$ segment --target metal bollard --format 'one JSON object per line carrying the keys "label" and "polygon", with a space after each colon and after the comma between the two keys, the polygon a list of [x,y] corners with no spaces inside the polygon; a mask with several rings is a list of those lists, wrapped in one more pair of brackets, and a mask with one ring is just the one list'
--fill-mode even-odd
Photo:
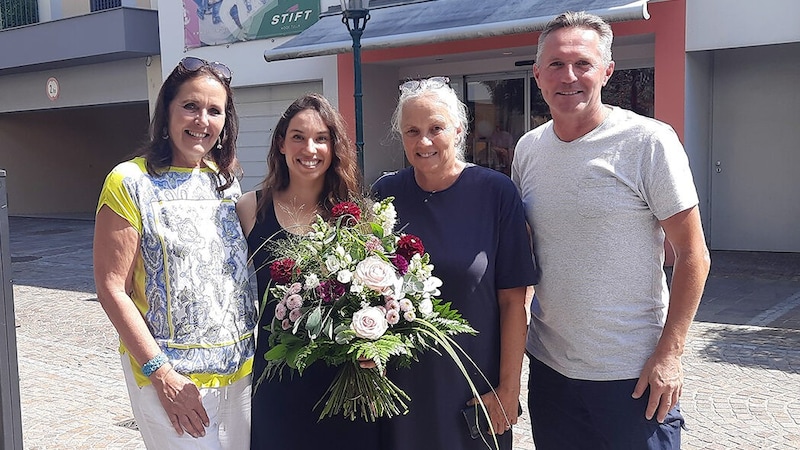
{"label": "metal bollard", "polygon": [[17,356],[15,320],[11,274],[9,231],[5,170],[0,169],[0,284],[0,306],[0,333],[3,337],[0,341],[0,406],[0,448],[8,450],[19,450],[23,448],[18,362]]}

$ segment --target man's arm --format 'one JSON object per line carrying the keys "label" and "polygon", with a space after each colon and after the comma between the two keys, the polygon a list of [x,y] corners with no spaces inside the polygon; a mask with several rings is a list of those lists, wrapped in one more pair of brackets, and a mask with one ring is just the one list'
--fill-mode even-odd
{"label": "man's arm", "polygon": [[670,300],[666,322],[661,336],[654,352],[645,364],[633,394],[634,398],[640,398],[649,385],[650,393],[645,415],[649,421],[655,414],[658,421],[663,422],[668,412],[678,401],[682,393],[683,381],[683,373],[681,361],[687,335],[700,301],[710,267],[710,257],[706,245],[698,207],[696,206],[671,216],[660,222],[667,239],[675,251],[675,260],[670,291]]}

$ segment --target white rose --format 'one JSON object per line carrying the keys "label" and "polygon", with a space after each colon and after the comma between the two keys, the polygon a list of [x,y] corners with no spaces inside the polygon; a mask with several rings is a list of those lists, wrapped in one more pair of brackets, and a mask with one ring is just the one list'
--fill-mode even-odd
{"label": "white rose", "polygon": [[341,283],[346,284],[351,282],[353,274],[352,272],[346,269],[343,269],[338,272],[337,276],[337,280]]}
{"label": "white rose", "polygon": [[328,271],[332,273],[337,271],[341,268],[340,262],[338,257],[334,255],[331,255],[327,257],[325,261],[326,267]]}
{"label": "white rose", "polygon": [[354,276],[360,283],[369,288],[380,293],[389,293],[397,282],[398,278],[394,266],[380,258],[375,256],[370,256],[357,264]]}
{"label": "white rose", "polygon": [[420,303],[418,308],[421,313],[425,316],[426,316],[430,315],[433,311],[433,306],[432,301],[428,298],[424,298]]}
{"label": "white rose", "polygon": [[379,338],[385,333],[388,328],[388,323],[381,309],[377,307],[366,307],[354,313],[351,328],[358,337],[366,339],[375,340]]}

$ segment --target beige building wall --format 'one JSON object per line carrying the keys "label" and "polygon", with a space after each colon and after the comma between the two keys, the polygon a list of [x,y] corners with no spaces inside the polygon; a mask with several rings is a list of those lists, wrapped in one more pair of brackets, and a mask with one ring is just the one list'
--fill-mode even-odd
{"label": "beige building wall", "polygon": [[147,102],[82,108],[66,110],[32,112],[0,115],[0,142],[5,143],[0,150],[0,167],[6,170],[9,215],[22,216],[61,216],[92,217],[101,187],[106,175],[115,164],[130,157],[146,136],[149,119]]}
{"label": "beige building wall", "polygon": [[87,0],[62,0],[61,10],[63,15],[62,18],[72,17],[87,14],[91,12],[90,7],[90,2]]}

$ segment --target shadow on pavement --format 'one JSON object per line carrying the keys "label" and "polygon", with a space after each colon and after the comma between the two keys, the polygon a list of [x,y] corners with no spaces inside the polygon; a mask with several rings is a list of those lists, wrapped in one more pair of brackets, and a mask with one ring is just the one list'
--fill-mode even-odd
{"label": "shadow on pavement", "polygon": [[9,217],[9,235],[11,254],[12,284],[71,291],[95,292],[93,276],[92,247],[94,222],[89,220],[28,218],[24,217]]}
{"label": "shadow on pavement", "polygon": [[800,374],[800,330],[776,328],[763,328],[753,327],[745,328],[737,326],[726,326],[707,329],[694,338],[707,342],[701,353],[701,357],[711,362],[733,364],[744,367],[773,370],[777,370],[788,373]]}

